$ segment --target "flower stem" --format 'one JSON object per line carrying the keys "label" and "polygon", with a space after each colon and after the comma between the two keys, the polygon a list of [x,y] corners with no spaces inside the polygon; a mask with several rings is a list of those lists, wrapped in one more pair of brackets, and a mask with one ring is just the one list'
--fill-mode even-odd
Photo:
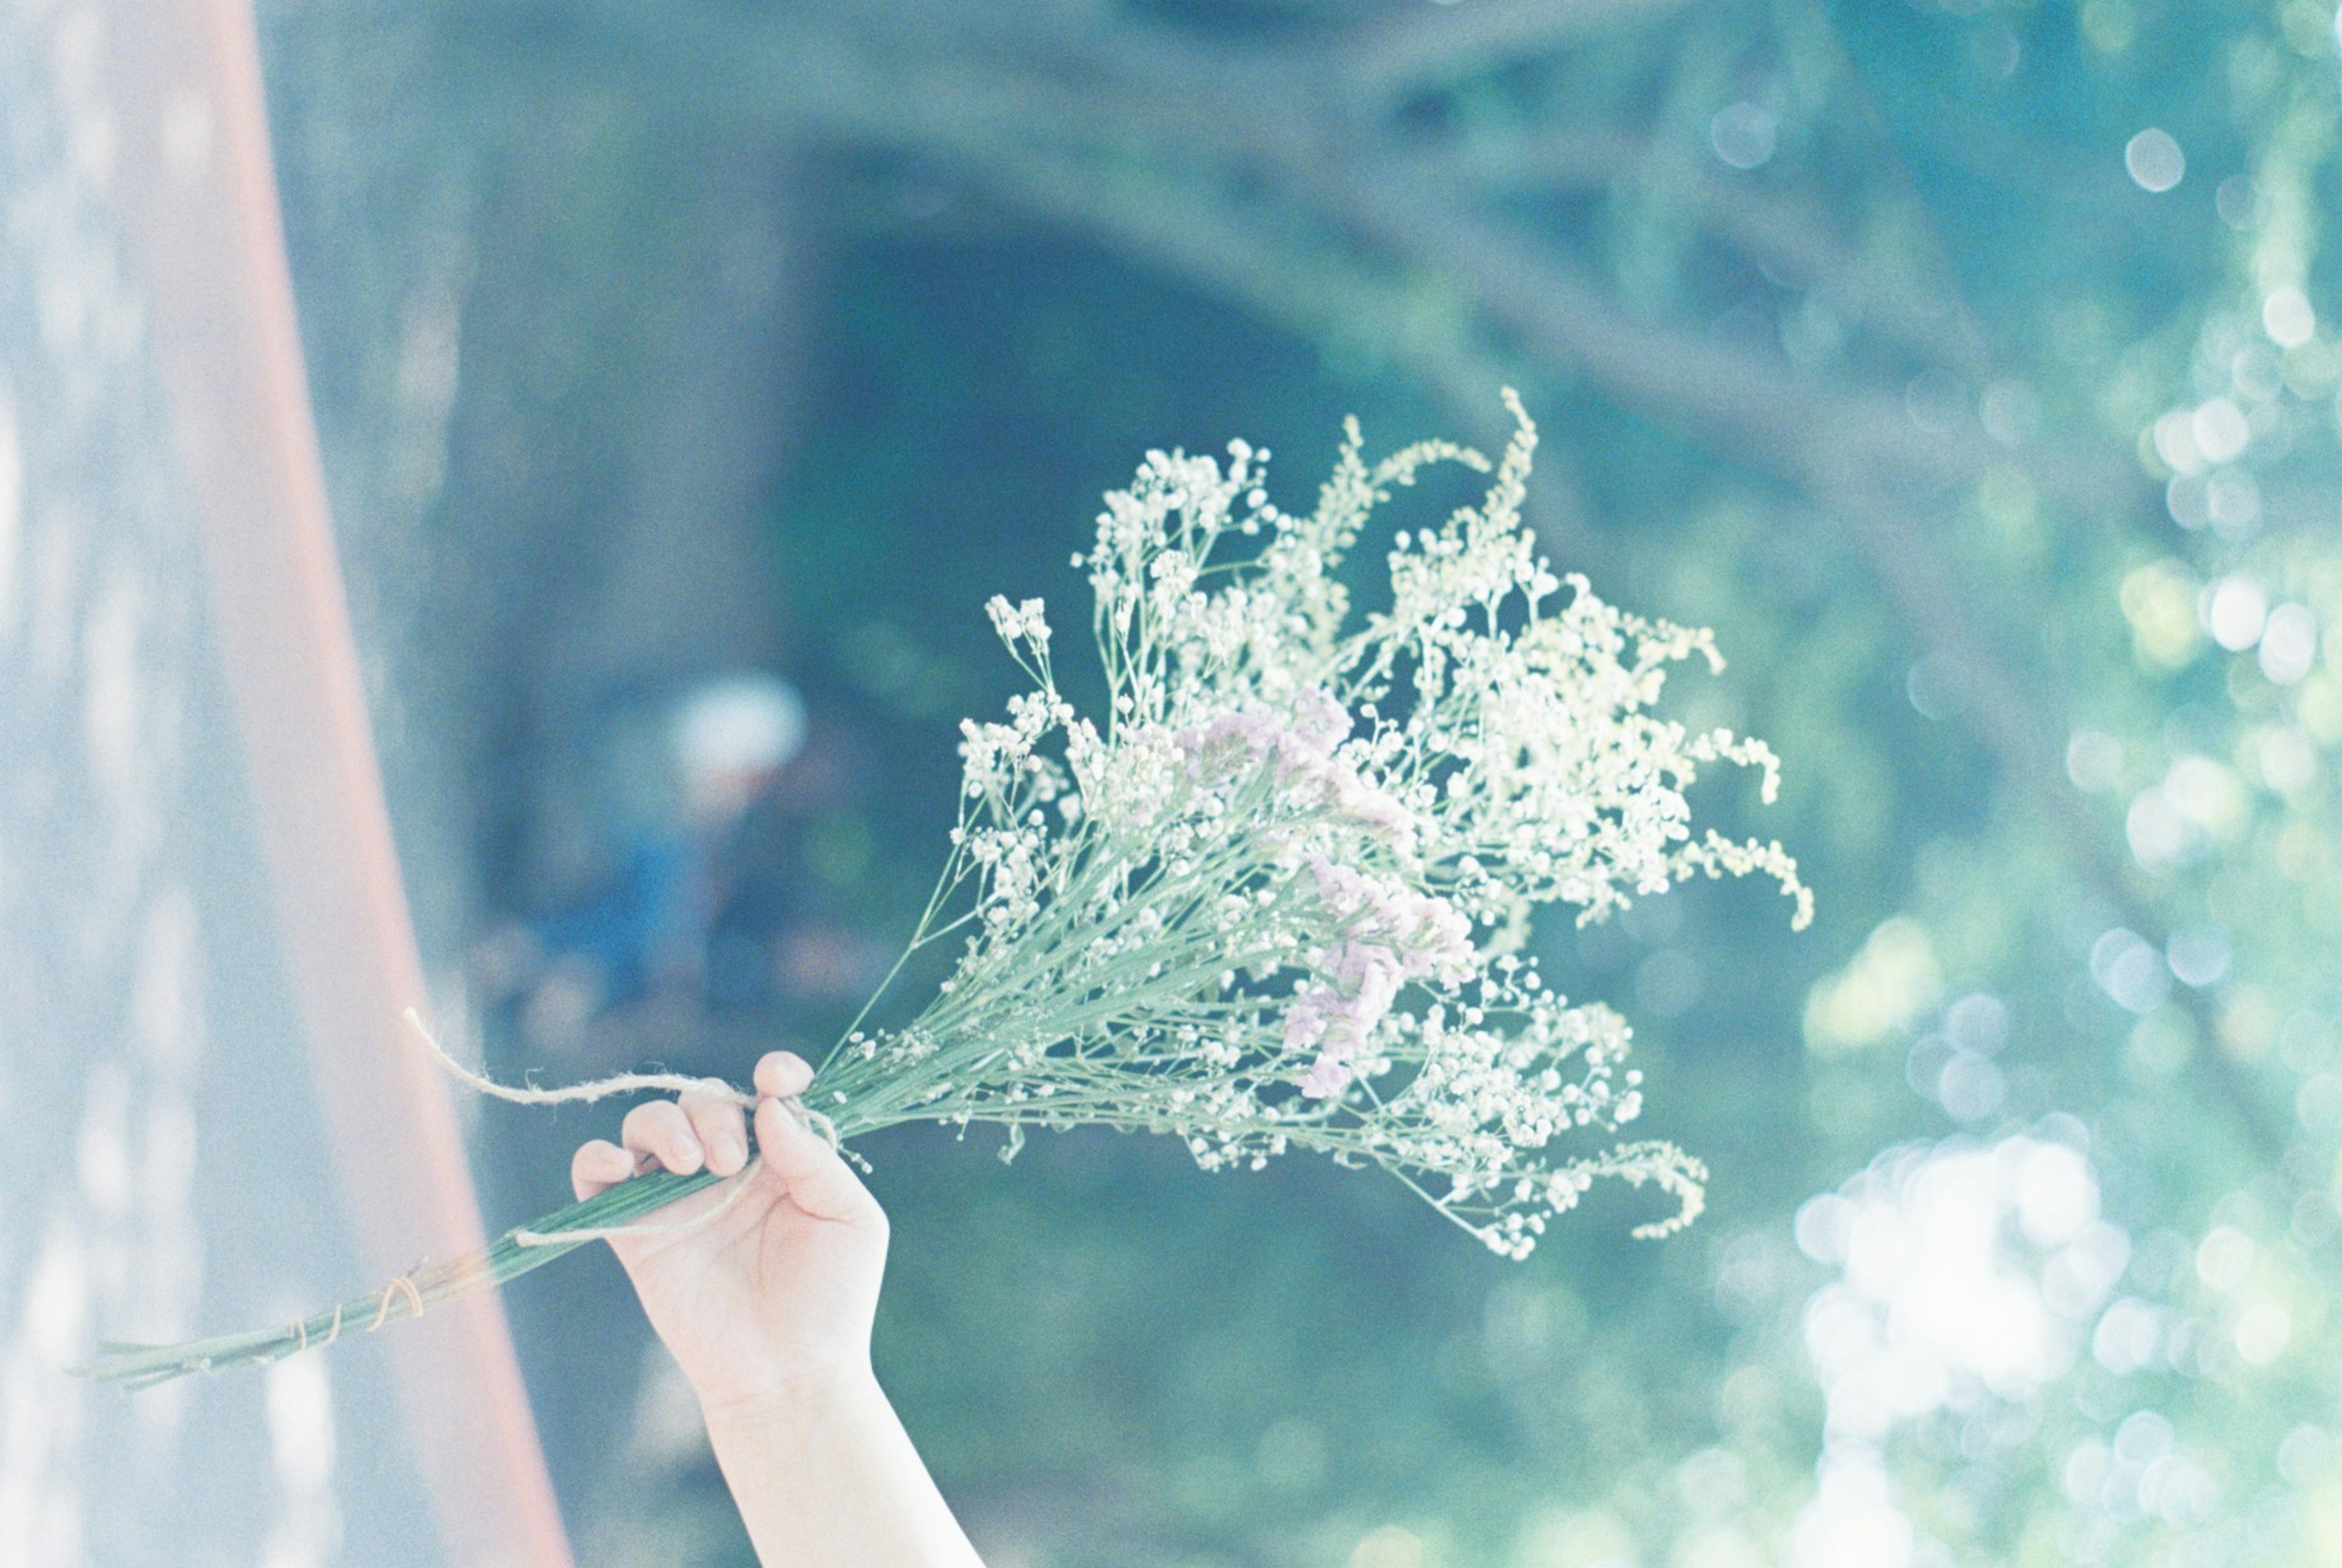
{"label": "flower stem", "polygon": [[355,1297],[276,1329],[254,1331],[160,1346],[102,1342],[91,1363],[74,1369],[76,1374],[135,1391],[195,1373],[273,1363],[357,1332],[374,1332],[393,1320],[419,1315],[429,1308],[482,1288],[500,1285],[580,1246],[587,1240],[525,1244],[517,1238],[525,1233],[551,1236],[565,1231],[595,1232],[618,1226],[703,1189],[720,1179],[704,1171],[688,1176],[654,1172],[506,1232],[485,1250],[444,1263],[421,1265],[366,1295]]}

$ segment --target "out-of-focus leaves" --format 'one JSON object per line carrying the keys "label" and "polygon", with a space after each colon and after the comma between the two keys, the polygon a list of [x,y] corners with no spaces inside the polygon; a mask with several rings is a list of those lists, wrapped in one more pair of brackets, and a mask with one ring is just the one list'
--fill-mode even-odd
{"label": "out-of-focus leaves", "polygon": [[[1331,1170],[1204,1180],[1169,1150],[1103,1137],[1036,1142],[1011,1173],[946,1137],[901,1137],[871,1151],[900,1236],[880,1350],[915,1432],[1000,1562],[1384,1563],[2291,1561],[2337,1550],[2333,1417],[2342,911],[2342,593],[2330,263],[2337,45],[2322,5],[2159,1],[1386,5],[858,4],[811,8],[449,7],[401,45],[414,100],[361,95],[445,211],[472,276],[445,514],[513,493],[567,520],[582,562],[620,511],[636,416],[690,245],[676,192],[743,159],[789,191],[802,333],[774,342],[796,411],[767,519],[777,660],[806,686],[836,776],[775,831],[774,859],[819,916],[876,944],[907,924],[950,800],[952,721],[1007,689],[976,606],[992,591],[1066,599],[1096,499],[1148,446],[1255,440],[1306,484],[1352,409],[1376,440],[1489,433],[1500,381],[1517,381],[1546,433],[1533,513],[1551,550],[1627,605],[1714,627],[1733,667],[1676,692],[1679,715],[1767,735],[1787,763],[1782,803],[1715,802],[1735,828],[1784,838],[1823,899],[1803,937],[1747,888],[1687,888],[1606,927],[1537,934],[1556,975],[1636,1019],[1654,1126],[1715,1165],[1709,1219],[1660,1248],[1624,1242],[1631,1199],[1593,1208],[1522,1268],[1479,1257],[1391,1193]],[[333,125],[332,83],[367,83],[362,14],[326,7],[278,29],[274,68]],[[1993,1350],[1893,1316],[1930,1293],[2046,1345],[2042,1375],[1988,1377]],[[395,203],[337,217],[327,143],[294,143],[295,232],[395,233]],[[605,1516],[719,1506],[703,1474],[598,1491]],[[795,995],[770,1024],[820,1037],[839,1004]],[[1958,1255],[1978,1267],[1907,1293],[1909,1258]],[[1841,1355],[1867,1313],[1883,1324],[1873,1360]],[[1927,1224],[1984,1226],[1964,1253]]]}

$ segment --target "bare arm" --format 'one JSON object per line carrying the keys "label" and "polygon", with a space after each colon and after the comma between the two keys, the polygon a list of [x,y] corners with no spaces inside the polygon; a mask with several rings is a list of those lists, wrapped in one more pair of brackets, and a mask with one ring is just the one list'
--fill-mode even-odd
{"label": "bare arm", "polygon": [[[648,1224],[666,1227],[726,1204],[702,1224],[613,1242],[653,1323],[699,1396],[715,1453],[766,1568],[980,1567],[978,1557],[945,1503],[870,1369],[868,1344],[888,1240],[885,1213],[836,1151],[778,1103],[806,1088],[811,1072],[797,1056],[776,1052],[757,1064],[755,1138],[763,1158],[736,1199],[729,1183],[657,1213]],[[573,1182],[582,1199],[649,1168],[737,1174],[748,1161],[747,1123],[739,1106],[715,1094],[640,1105],[625,1119],[622,1147],[597,1140],[581,1146],[573,1162]]]}

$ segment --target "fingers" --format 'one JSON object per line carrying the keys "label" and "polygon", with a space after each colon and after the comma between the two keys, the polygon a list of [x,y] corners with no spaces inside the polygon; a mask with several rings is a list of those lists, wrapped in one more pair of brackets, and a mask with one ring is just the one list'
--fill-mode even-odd
{"label": "fingers", "polygon": [[581,1203],[636,1174],[636,1155],[605,1140],[596,1139],[579,1146],[573,1158],[572,1179],[575,1196]]}
{"label": "fingers", "polygon": [[[850,1223],[885,1226],[885,1217],[876,1202],[829,1143],[776,1099],[768,1095],[758,1102],[755,1124],[758,1145],[767,1166],[786,1183],[789,1201],[812,1216]],[[759,1088],[763,1087],[764,1069],[759,1065]]]}
{"label": "fingers", "polygon": [[746,1164],[748,1155],[745,1114],[727,1085],[712,1079],[706,1086],[685,1092],[677,1101],[704,1154],[709,1170],[721,1176],[734,1175]]}
{"label": "fingers", "polygon": [[[721,1177],[736,1174],[746,1165],[749,1152],[746,1115],[733,1091],[719,1080],[710,1080],[703,1086],[685,1091],[676,1100],[646,1102],[629,1112],[621,1126],[622,1147],[599,1139],[582,1145],[573,1158],[572,1182],[580,1202],[652,1167],[688,1175],[705,1167]],[[769,1053],[756,1066],[756,1081],[763,1094],[795,1095],[810,1084],[812,1069],[793,1053]]]}
{"label": "fingers", "polygon": [[811,1083],[814,1071],[802,1058],[790,1052],[771,1052],[761,1058],[755,1071],[756,1089],[760,1098],[792,1098],[802,1094]]}
{"label": "fingers", "polygon": [[639,1104],[627,1114],[622,1124],[622,1141],[625,1148],[638,1156],[646,1156],[676,1174],[691,1174],[702,1167],[706,1154],[684,1108],[676,1101],[660,1100]]}

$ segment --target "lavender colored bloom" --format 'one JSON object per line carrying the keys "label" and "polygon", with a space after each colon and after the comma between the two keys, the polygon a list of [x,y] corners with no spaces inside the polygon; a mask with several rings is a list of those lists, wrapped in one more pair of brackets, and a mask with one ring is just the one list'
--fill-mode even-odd
{"label": "lavender colored bloom", "polygon": [[1206,1168],[1258,1164],[1296,1147],[1385,1166],[1498,1251],[1518,1256],[1602,1174],[1659,1185],[1677,1208],[1639,1233],[1665,1234],[1697,1213],[1703,1168],[1670,1144],[1598,1141],[1640,1111],[1640,1074],[1622,1067],[1631,1034],[1616,1012],[1556,995],[1518,951],[1531,913],[1553,905],[1590,923],[1690,875],[1771,874],[1807,919],[1811,901],[1781,846],[1693,834],[1684,793],[1704,764],[1755,766],[1771,798],[1777,764],[1764,744],[1719,731],[1696,734],[1652,714],[1670,665],[1695,655],[1722,668],[1706,633],[1623,614],[1539,558],[1519,516],[1535,431],[1508,392],[1519,425],[1483,500],[1390,551],[1388,604],[1357,613],[1339,573],[1372,509],[1435,461],[1492,469],[1476,453],[1424,443],[1369,467],[1355,424],[1311,514],[1285,514],[1266,496],[1263,452],[1232,442],[1227,460],[1156,452],[1101,513],[1086,567],[1108,702],[1098,714],[1078,714],[1056,685],[1045,605],[995,598],[987,613],[1034,688],[1010,701],[1005,722],[963,724],[961,812],[946,871],[915,947],[957,935],[962,952],[939,999],[900,1031],[850,1034],[823,1068],[816,1092],[844,1134],[916,1118],[1025,1128],[1103,1124],[1176,1134]]}

